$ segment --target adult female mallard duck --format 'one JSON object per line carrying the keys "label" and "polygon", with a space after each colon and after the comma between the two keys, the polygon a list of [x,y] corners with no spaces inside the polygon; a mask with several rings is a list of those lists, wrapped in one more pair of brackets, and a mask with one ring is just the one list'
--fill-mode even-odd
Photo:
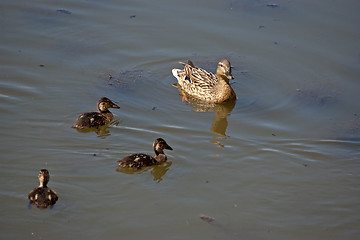
{"label": "adult female mallard duck", "polygon": [[97,104],[98,112],[87,112],[82,114],[78,117],[76,122],[73,126],[73,128],[80,129],[84,129],[94,127],[99,127],[107,124],[111,122],[114,118],[113,114],[107,109],[110,108],[114,108],[119,109],[120,107],[114,103],[109,99],[105,97],[104,97],[99,100]]}
{"label": "adult female mallard duck", "polygon": [[32,204],[36,205],[39,208],[46,208],[55,204],[58,199],[56,192],[51,189],[52,188],[47,187],[50,177],[49,175],[49,171],[46,169],[42,169],[39,173],[38,177],[40,184],[39,186],[29,193],[28,198]]}
{"label": "adult female mallard duck", "polygon": [[215,74],[194,66],[194,65],[189,59],[187,65],[186,63],[178,62],[185,66],[183,70],[177,69],[173,69],[172,73],[177,80],[183,94],[186,94],[191,96],[208,102],[217,103],[228,102],[236,99],[236,95],[235,93],[229,84],[229,79],[235,79],[231,74],[231,65],[229,61],[223,58],[219,63]]}
{"label": "adult female mallard duck", "polygon": [[132,154],[125,157],[121,160],[118,161],[119,166],[122,167],[129,167],[140,168],[145,166],[149,166],[156,165],[166,162],[167,158],[167,157],[164,152],[163,149],[173,150],[166,142],[165,140],[161,138],[157,138],[154,142],[153,144],[153,148],[155,153],[155,156],[153,157],[149,155],[141,153]]}

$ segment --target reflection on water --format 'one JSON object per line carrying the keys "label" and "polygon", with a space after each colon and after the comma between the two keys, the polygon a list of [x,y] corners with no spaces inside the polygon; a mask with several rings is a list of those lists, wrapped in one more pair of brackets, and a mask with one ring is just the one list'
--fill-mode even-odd
{"label": "reflection on water", "polygon": [[150,172],[153,176],[154,177],[153,180],[158,183],[162,181],[164,176],[170,168],[171,164],[172,166],[172,161],[168,161],[163,164],[159,165],[156,165],[148,167],[144,167],[139,169],[135,168],[129,168],[123,167],[125,168],[119,167],[115,171],[127,174],[142,174],[142,173],[150,171]]}
{"label": "reflection on water", "polygon": [[[225,147],[224,146],[223,144],[220,143],[222,142],[215,140],[209,142],[212,143],[216,145],[221,148]],[[225,137],[214,137],[214,139],[222,139],[222,140],[227,138]]]}
{"label": "reflection on water", "polygon": [[231,102],[223,104],[216,104],[214,109],[215,113],[213,123],[210,130],[211,130],[211,132],[224,136],[226,136],[226,134],[225,133],[228,126],[227,115],[228,117],[235,106],[236,102],[237,101],[232,101],[234,102]]}
{"label": "reflection on water", "polygon": [[99,138],[103,138],[103,139],[111,135],[110,131],[109,129],[113,126],[118,126],[120,122],[119,120],[115,120],[113,121],[107,125],[102,126],[98,127],[89,128],[85,129],[75,129],[80,133],[88,133],[93,132],[97,134]]}
{"label": "reflection on water", "polygon": [[[212,125],[210,129],[211,132],[219,135],[226,136],[225,132],[228,126],[227,116],[229,116],[231,112],[234,108],[236,103],[236,101],[232,101],[225,103],[215,103],[205,102],[195,98],[188,95],[186,95],[186,101],[183,102],[190,104],[193,110],[197,112],[215,112],[215,114]],[[180,92],[181,90],[180,86],[177,83],[172,85],[177,88]]]}

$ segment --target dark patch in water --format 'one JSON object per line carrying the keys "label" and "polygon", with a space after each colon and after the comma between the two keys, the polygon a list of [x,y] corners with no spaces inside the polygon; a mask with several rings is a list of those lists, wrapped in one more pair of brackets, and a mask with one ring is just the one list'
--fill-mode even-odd
{"label": "dark patch in water", "polygon": [[274,3],[270,4],[267,4],[266,6],[271,8],[275,8],[279,7],[279,5]]}
{"label": "dark patch in water", "polygon": [[126,89],[135,89],[135,84],[136,86],[137,81],[142,80],[144,77],[144,71],[140,70],[127,70],[119,73],[113,74],[108,74],[103,77],[107,84],[112,87],[116,87]]}
{"label": "dark patch in water", "polygon": [[63,9],[57,9],[56,12],[62,13],[70,15],[71,13],[71,11]]}
{"label": "dark patch in water", "polygon": [[311,104],[312,106],[316,105],[321,106],[329,105],[335,103],[337,100],[338,90],[330,85],[322,85],[318,87],[300,89],[296,89],[296,95],[297,99],[304,103]]}

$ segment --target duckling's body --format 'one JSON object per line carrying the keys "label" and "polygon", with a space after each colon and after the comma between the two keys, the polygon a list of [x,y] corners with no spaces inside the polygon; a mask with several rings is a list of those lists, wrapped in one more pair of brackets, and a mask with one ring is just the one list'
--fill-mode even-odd
{"label": "duckling's body", "polygon": [[29,193],[28,198],[32,204],[36,205],[39,208],[46,208],[53,205],[57,202],[58,198],[57,193],[50,188],[46,186],[49,181],[49,177],[50,178],[48,170],[44,169],[42,169],[39,174],[38,177],[40,184],[37,188],[35,188]]}
{"label": "duckling's body", "polygon": [[121,160],[118,161],[119,166],[122,167],[129,167],[140,168],[145,166],[149,166],[156,165],[166,162],[167,158],[163,150],[165,149],[172,150],[173,150],[165,141],[164,139],[160,138],[159,138],[154,141],[153,145],[154,153],[155,151],[155,156],[153,157],[147,154],[141,153],[132,154],[127,156]]}
{"label": "duckling's body", "polygon": [[99,127],[107,124],[111,122],[114,118],[113,114],[107,109],[110,108],[114,108],[119,109],[120,107],[112,102],[112,101],[105,97],[102,97],[98,102],[97,106],[98,108],[98,112],[87,112],[82,114],[78,117],[76,122],[73,126],[73,128],[79,129],[83,129],[95,127]]}
{"label": "duckling's body", "polygon": [[235,79],[231,74],[231,65],[229,61],[223,58],[218,64],[216,75],[203,69],[194,66],[194,65],[189,59],[188,64],[179,62],[185,66],[183,70],[177,69],[173,69],[172,72],[175,78],[177,78],[178,82],[183,93],[184,93],[204,101],[215,103],[219,103],[231,101],[236,99],[236,95],[235,93],[229,84],[229,79]]}

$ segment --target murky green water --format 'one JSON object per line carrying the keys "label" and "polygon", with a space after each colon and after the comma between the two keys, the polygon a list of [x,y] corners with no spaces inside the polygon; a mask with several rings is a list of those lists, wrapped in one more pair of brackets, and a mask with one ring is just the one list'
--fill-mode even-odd
{"label": "murky green water", "polygon": [[[357,239],[359,235],[360,214],[360,96],[359,3],[355,1],[267,1],[263,0],[195,1],[41,1],[1,1],[0,6],[0,87],[1,131],[0,192],[1,202],[0,239],[80,239],[118,238],[130,239]],[[235,78],[231,83],[238,97],[236,106],[225,106],[209,109],[182,102],[181,94],[172,85],[175,81],[170,69],[182,66],[176,62],[191,58],[196,65],[214,71],[218,60],[225,57],[231,61]],[[168,164],[134,173],[121,172],[115,162],[132,152],[152,152],[152,143],[156,137],[163,137],[175,151],[168,151]],[[105,95],[122,107],[112,110],[117,121],[102,132],[80,133],[70,127],[80,113],[96,109],[96,101]],[[38,184],[37,175],[41,168],[48,168],[51,176],[49,185],[59,194],[59,201],[52,209],[42,210],[28,207],[27,194]],[[207,223],[200,219],[200,213],[213,218],[215,222]]]}

